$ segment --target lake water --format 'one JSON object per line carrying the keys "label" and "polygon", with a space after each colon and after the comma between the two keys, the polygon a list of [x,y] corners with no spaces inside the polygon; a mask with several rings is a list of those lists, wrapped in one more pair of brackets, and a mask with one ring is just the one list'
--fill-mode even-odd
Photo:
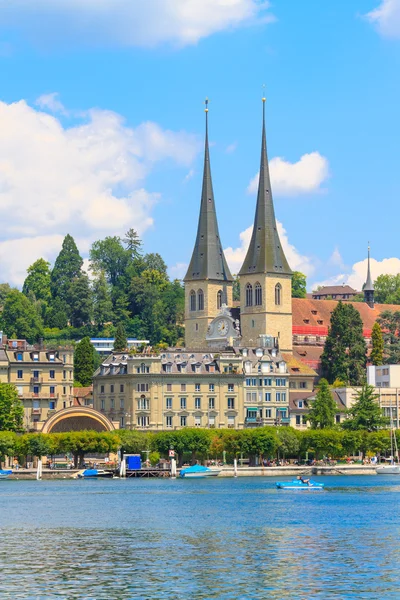
{"label": "lake water", "polygon": [[274,478],[251,478],[199,480],[146,480],[142,479],[91,481],[0,481],[1,538],[0,543],[0,598],[24,599],[77,598],[86,600],[165,599],[343,599],[352,598],[373,599],[400,598],[400,476],[342,476],[321,478],[327,487],[325,492],[288,492],[276,490]]}

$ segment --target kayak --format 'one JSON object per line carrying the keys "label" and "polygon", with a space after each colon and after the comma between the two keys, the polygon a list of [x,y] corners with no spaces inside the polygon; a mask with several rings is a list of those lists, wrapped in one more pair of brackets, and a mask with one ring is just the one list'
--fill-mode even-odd
{"label": "kayak", "polygon": [[300,480],[296,479],[290,482],[276,482],[276,486],[278,489],[293,490],[306,490],[308,491],[323,490],[325,484],[315,482],[310,480],[307,484]]}

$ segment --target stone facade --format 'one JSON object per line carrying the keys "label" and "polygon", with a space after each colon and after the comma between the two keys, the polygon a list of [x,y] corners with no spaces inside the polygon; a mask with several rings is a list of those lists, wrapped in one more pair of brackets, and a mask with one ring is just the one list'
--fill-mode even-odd
{"label": "stone facade", "polygon": [[[220,310],[218,293],[220,293],[222,303],[232,307],[233,299],[233,291],[232,282],[203,280],[204,281],[189,281],[185,283],[185,344],[188,349],[203,349],[207,348],[206,338],[208,327],[212,320],[216,317]],[[199,303],[199,291],[203,292],[204,309],[198,311]],[[191,310],[191,297],[193,293],[195,294],[196,310]]]}

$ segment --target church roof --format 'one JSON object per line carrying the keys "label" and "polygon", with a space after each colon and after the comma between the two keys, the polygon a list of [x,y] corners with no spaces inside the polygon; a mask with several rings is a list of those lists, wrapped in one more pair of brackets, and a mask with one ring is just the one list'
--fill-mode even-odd
{"label": "church roof", "polygon": [[211,173],[208,137],[208,109],[206,100],[206,124],[205,149],[203,179],[199,220],[196,240],[192,256],[184,281],[208,280],[227,281],[234,281],[225,258],[219,234],[215,205]]}
{"label": "church roof", "polygon": [[263,98],[263,117],[262,140],[259,180],[256,210],[252,235],[250,243],[245,260],[241,269],[238,275],[244,275],[254,273],[291,274],[292,272],[288,263],[281,245],[278,233],[274,210],[267,153],[265,123],[265,98]]}

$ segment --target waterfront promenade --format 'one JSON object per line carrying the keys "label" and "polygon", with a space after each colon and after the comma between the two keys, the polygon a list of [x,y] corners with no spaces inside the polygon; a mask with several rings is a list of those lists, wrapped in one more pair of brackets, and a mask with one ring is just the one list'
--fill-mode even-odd
{"label": "waterfront promenade", "polygon": [[[297,466],[293,465],[285,466],[267,467],[259,466],[255,467],[243,466],[237,468],[237,477],[292,477],[300,475],[319,476],[348,475],[376,475],[375,467],[371,465],[353,464],[338,464],[330,466]],[[42,475],[42,479],[50,480],[57,479],[70,479],[82,469],[43,469]],[[18,480],[25,480],[36,479],[36,469],[19,469],[14,471],[9,479]],[[219,477],[235,477],[234,467],[231,465],[226,465],[222,467]],[[141,476],[157,477],[157,469],[142,469]],[[169,471],[159,469],[159,477],[169,477]],[[177,469],[178,474],[181,469]]]}

